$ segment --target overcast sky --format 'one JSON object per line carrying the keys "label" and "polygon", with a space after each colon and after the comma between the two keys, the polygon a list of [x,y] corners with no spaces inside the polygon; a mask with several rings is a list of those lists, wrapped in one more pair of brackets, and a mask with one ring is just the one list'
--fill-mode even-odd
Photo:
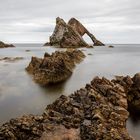
{"label": "overcast sky", "polygon": [[0,40],[13,43],[18,42],[43,43],[48,41],[49,37],[52,33],[55,25],[55,18],[59,16],[60,17],[67,21],[72,17],[74,17],[81,21],[98,39],[105,43],[140,43],[140,38],[139,40],[140,32],[140,0],[0,0]]}

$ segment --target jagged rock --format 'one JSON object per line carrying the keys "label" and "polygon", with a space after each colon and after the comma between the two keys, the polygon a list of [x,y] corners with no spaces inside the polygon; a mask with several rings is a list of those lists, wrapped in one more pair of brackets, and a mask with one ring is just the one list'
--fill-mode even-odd
{"label": "jagged rock", "polygon": [[43,45],[46,46],[51,46],[50,42],[47,42]]}
{"label": "jagged rock", "polygon": [[79,21],[74,18],[71,18],[68,23],[68,24],[62,19],[58,17],[56,19],[56,25],[53,33],[50,37],[50,42],[48,42],[44,45],[51,46],[49,45],[54,46],[52,45],[57,46],[64,47],[68,48],[69,47],[75,48],[80,47],[92,47],[87,43],[86,43],[82,37],[85,33],[86,34],[90,37],[93,42],[95,46],[104,46],[104,44],[95,38],[95,36],[88,31]]}
{"label": "jagged rock", "polygon": [[5,48],[12,47],[16,47],[14,45],[10,44],[5,44],[5,43],[0,41],[0,48]]}
{"label": "jagged rock", "polygon": [[4,124],[0,128],[0,140],[11,139],[16,140],[21,139],[38,140],[36,139],[47,140],[62,140],[66,139],[75,140],[133,140],[129,135],[126,128],[126,121],[129,114],[127,110],[127,100],[126,96],[125,91],[118,83],[112,82],[104,78],[100,79],[101,78],[97,77],[92,80],[90,84],[87,84],[85,88],[80,89],[69,96],[65,96],[63,95],[58,98],[53,104],[48,105],[43,114],[39,116],[28,115],[20,118],[10,120],[10,121]]}
{"label": "jagged rock", "polygon": [[79,50],[69,49],[67,51],[63,52],[56,51],[55,53],[52,53],[52,55],[50,55],[47,53],[46,52],[43,59],[32,57],[32,59],[29,65],[26,69],[29,73],[33,74],[35,81],[43,85],[45,85],[51,83],[57,83],[66,80],[72,73],[76,63],[80,63],[80,62],[85,56],[83,52]]}
{"label": "jagged rock", "polygon": [[140,73],[138,73],[134,75],[135,76],[131,78],[130,76],[122,77],[124,76],[117,77],[116,80],[112,80],[115,82],[119,84],[123,87],[124,87],[127,97],[129,107],[130,111],[135,112],[140,112]]}

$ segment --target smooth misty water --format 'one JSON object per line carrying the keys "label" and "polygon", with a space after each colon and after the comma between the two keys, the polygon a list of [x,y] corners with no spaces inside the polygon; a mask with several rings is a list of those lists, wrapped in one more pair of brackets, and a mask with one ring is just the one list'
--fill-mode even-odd
{"label": "smooth misty water", "polygon": [[[108,78],[112,78],[116,75],[129,75],[134,76],[132,75],[140,71],[140,62],[139,64],[140,56],[140,45],[115,45],[115,48],[101,47],[97,47],[93,49],[88,49],[82,48],[87,56],[83,62],[76,67],[72,76],[68,80],[63,83],[53,86],[44,88],[40,86],[33,81],[31,76],[25,71],[25,67],[30,63],[31,56],[43,57],[44,52],[53,52],[59,49],[47,47],[41,47],[41,44],[16,44],[16,48],[0,49],[0,58],[5,57],[24,57],[24,59],[12,63],[10,62],[6,62],[0,61],[0,123],[7,121],[12,118],[20,116],[24,114],[41,114],[47,105],[51,103],[62,94],[68,95],[78,89],[85,86],[85,84],[90,82],[95,76],[104,76]],[[133,136],[138,140],[140,136],[139,129],[140,131],[140,117],[138,118],[129,118],[127,125],[129,132]],[[30,52],[26,52],[25,50],[31,50]],[[93,55],[88,55],[90,53]]]}

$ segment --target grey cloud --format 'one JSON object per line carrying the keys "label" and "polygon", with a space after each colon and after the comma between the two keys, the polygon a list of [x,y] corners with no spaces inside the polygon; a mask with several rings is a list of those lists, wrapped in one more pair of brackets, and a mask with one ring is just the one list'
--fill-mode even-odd
{"label": "grey cloud", "polygon": [[0,9],[0,40],[4,40],[14,42],[30,42],[28,41],[34,42],[38,41],[39,42],[45,42],[49,37],[55,25],[55,18],[58,16],[64,18],[67,22],[69,18],[74,17],[78,18],[81,22],[99,38],[106,43],[110,42],[119,43],[140,43],[140,42],[138,37],[140,33],[140,0],[116,0],[118,1],[112,0],[75,0],[1,0]]}

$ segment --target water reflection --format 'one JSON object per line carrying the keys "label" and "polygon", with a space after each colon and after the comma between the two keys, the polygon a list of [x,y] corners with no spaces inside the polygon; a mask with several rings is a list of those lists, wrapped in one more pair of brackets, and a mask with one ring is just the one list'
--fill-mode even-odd
{"label": "water reflection", "polygon": [[140,113],[136,113],[132,112],[134,113],[130,112],[130,116],[127,122],[127,126],[128,132],[129,132],[131,136],[135,138],[135,140],[139,140],[140,136],[140,132],[139,134],[140,130]]}

